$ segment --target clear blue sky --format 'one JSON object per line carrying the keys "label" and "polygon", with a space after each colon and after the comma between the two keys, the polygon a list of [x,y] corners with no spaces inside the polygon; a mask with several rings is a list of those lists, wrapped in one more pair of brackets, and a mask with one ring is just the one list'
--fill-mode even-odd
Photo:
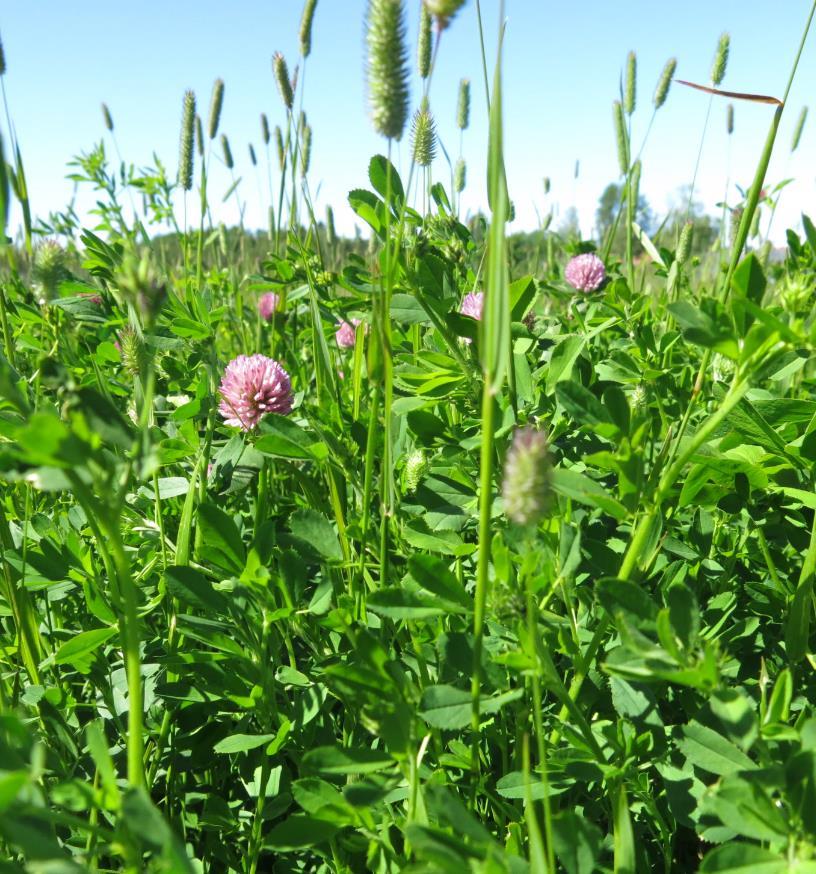
{"label": "clear blue sky", "polygon": [[[205,123],[213,79],[221,76],[227,83],[221,129],[229,135],[250,225],[263,226],[267,208],[265,170],[258,185],[247,154],[250,141],[262,156],[259,114],[265,110],[274,126],[285,118],[271,73],[271,54],[281,49],[292,68],[297,62],[301,0],[169,0],[80,5],[53,1],[3,4],[0,27],[7,60],[6,91],[25,161],[34,212],[42,215],[67,203],[73,186],[65,180],[67,160],[106,135],[99,102],[109,105],[123,157],[141,167],[151,163],[154,151],[175,178],[181,100],[185,88],[194,88]],[[685,0],[675,3],[658,0],[586,0],[582,3],[506,0],[505,135],[509,188],[517,209],[516,227],[532,227],[549,206],[543,195],[542,177],[552,177],[551,202],[562,216],[572,204],[578,208],[584,233],[590,233],[599,194],[618,174],[611,108],[628,50],[638,55],[638,95],[633,140],[638,144],[649,122],[654,85],[667,58],[678,57],[678,77],[707,83],[719,32],[731,32],[732,48],[724,89],[782,94],[812,0]],[[341,231],[352,232],[355,218],[345,203],[348,190],[367,185],[367,160],[386,145],[373,132],[367,113],[364,67],[364,0],[319,0],[305,79],[304,105],[314,132],[310,181],[320,212],[331,202]],[[430,97],[441,135],[454,161],[459,148],[454,109],[459,78],[468,76],[473,82],[471,125],[463,140],[469,173],[463,208],[471,211],[485,205],[486,113],[474,0],[470,0],[443,38]],[[691,179],[709,97],[675,84],[657,118],[644,156],[642,190],[658,213],[664,210]],[[770,179],[797,177],[784,195],[775,223],[776,238],[805,211],[815,214],[814,154],[816,111],[808,122],[797,154],[789,156],[791,133],[802,105],[816,95],[816,29],[814,25],[786,111]],[[773,112],[769,106],[738,103],[730,161],[731,179],[748,186]],[[697,184],[700,198],[709,210],[723,196],[728,166],[724,100],[715,101]],[[231,183],[225,167],[213,171],[213,205],[228,224],[238,217],[234,202],[218,202]],[[482,2],[490,64],[494,55],[499,0]],[[414,61],[419,0],[407,0],[414,102],[419,91]],[[440,154],[433,172],[447,184],[449,170]],[[94,202],[88,191],[77,201],[81,214]],[[404,139],[399,161],[407,173],[408,146]],[[580,160],[580,178],[573,180],[575,160]]]}

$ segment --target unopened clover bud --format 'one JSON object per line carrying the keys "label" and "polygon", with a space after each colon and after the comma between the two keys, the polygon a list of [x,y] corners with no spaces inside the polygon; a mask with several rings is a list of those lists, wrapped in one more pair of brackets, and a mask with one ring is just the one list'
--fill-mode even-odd
{"label": "unopened clover bud", "polygon": [[158,277],[147,255],[138,260],[135,256],[128,257],[123,263],[117,276],[117,282],[125,298],[131,302],[141,317],[146,326],[151,326],[155,321],[166,298],[166,286]]}

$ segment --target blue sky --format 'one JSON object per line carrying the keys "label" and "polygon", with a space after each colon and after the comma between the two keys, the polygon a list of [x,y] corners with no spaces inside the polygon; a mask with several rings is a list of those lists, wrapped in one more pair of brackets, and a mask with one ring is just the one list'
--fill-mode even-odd
{"label": "blue sky", "polygon": [[[25,161],[33,209],[39,215],[65,205],[73,185],[65,180],[67,160],[106,136],[99,102],[109,104],[123,158],[141,167],[150,164],[155,151],[175,178],[181,103],[185,88],[194,88],[205,123],[213,79],[220,77],[227,83],[220,131],[229,134],[249,226],[263,226],[268,206],[265,169],[258,180],[247,155],[250,141],[262,155],[259,114],[265,110],[274,126],[285,118],[271,72],[272,52],[282,50],[292,68],[297,62],[301,0],[173,0],[81,5],[51,2],[4,4],[0,26],[7,61],[6,92]],[[635,0],[586,0],[582,3],[506,0],[505,142],[510,194],[517,208],[516,228],[531,228],[552,205],[560,216],[576,205],[584,232],[590,233],[599,194],[618,175],[611,107],[628,50],[638,55],[638,92],[633,141],[639,143],[651,117],[651,98],[661,69],[670,55],[678,57],[677,77],[706,83],[719,33],[729,30],[733,47],[723,88],[782,95],[812,0],[686,0],[676,3]],[[364,67],[364,0],[319,0],[305,78],[304,105],[314,132],[310,184],[320,213],[331,202],[341,231],[352,232],[355,218],[345,203],[349,189],[366,186],[369,156],[385,150],[385,142],[374,134],[367,113]],[[462,208],[473,211],[485,205],[486,111],[474,0],[470,0],[442,38],[430,99],[443,140],[454,161],[459,149],[454,110],[459,79],[468,76],[473,82],[471,126],[463,138],[469,177]],[[642,190],[658,213],[676,201],[679,187],[691,181],[709,97],[674,83],[666,105],[659,111],[643,157]],[[697,182],[699,199],[712,211],[725,190],[726,178],[749,185],[773,110],[763,105],[737,103],[729,165],[724,100],[715,99]],[[791,134],[801,107],[816,93],[816,25],[791,93],[769,179],[796,178],[784,193],[774,224],[776,238],[805,211],[815,214],[814,153],[816,113],[808,120],[798,152],[790,156]],[[218,217],[230,224],[238,218],[235,202],[219,203],[232,182],[227,170],[214,161],[211,199]],[[489,64],[495,53],[499,0],[482,0]],[[407,0],[414,102],[420,92],[414,61],[419,0]],[[433,173],[447,184],[450,175],[440,154]],[[81,215],[93,204],[94,195],[87,191],[76,201]],[[407,137],[396,157],[407,174]],[[542,177],[553,180],[550,198],[544,199]]]}

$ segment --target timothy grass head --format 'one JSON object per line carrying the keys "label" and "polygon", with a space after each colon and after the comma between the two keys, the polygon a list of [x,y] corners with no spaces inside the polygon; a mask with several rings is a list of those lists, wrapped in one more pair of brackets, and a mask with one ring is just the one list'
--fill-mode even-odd
{"label": "timothy grass head", "polygon": [[367,72],[370,113],[375,130],[383,136],[392,139],[401,139],[407,119],[409,96],[407,52],[405,38],[406,27],[403,0],[369,0],[366,37],[367,49]]}
{"label": "timothy grass head", "polygon": [[224,84],[223,80],[219,78],[214,83],[211,98],[208,128],[208,135],[210,140],[214,139],[218,131],[224,95]]}

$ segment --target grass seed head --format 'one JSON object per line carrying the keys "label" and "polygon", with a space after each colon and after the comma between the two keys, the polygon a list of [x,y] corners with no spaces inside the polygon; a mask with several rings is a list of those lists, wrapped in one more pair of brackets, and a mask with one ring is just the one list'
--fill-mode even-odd
{"label": "grass seed head", "polygon": [[282,132],[280,126],[275,126],[275,133],[276,149],[278,157],[279,167],[282,173],[285,166],[285,150]]}
{"label": "grass seed head", "polygon": [[502,492],[505,516],[519,526],[535,525],[548,513],[552,498],[552,468],[546,432],[527,425],[515,431],[505,462]]}
{"label": "grass seed head", "polygon": [[327,204],[326,211],[326,238],[329,246],[333,246],[336,241],[336,233],[333,210],[331,206]]}
{"label": "grass seed head", "polygon": [[137,376],[141,373],[144,355],[144,345],[140,336],[133,326],[127,324],[119,331],[116,345],[119,351],[123,369],[133,376]]}
{"label": "grass seed head", "polygon": [[412,124],[412,143],[413,159],[418,166],[427,167],[431,165],[436,153],[436,132],[435,121],[425,101],[415,113]]}
{"label": "grass seed head", "polygon": [[214,83],[211,99],[208,130],[209,140],[215,139],[218,129],[223,102],[224,92],[224,84],[223,80],[219,78]]}
{"label": "grass seed head", "polygon": [[690,255],[693,241],[693,223],[690,219],[684,225],[681,232],[676,253],[676,260],[682,266],[687,262]]}
{"label": "grass seed head", "polygon": [[625,122],[623,106],[620,101],[614,101],[613,108],[613,117],[615,128],[619,166],[621,175],[626,175],[629,168],[629,148]]}
{"label": "grass seed head", "polygon": [[672,80],[676,71],[677,63],[676,58],[670,58],[667,62],[662,71],[655,92],[653,100],[655,109],[661,108],[667,99]]}
{"label": "grass seed head", "polygon": [[466,185],[466,176],[467,172],[466,167],[466,163],[463,158],[459,158],[455,166],[454,173],[454,188],[457,193],[461,193],[464,189]]}
{"label": "grass seed head", "polygon": [[461,130],[467,129],[469,125],[470,103],[470,80],[466,78],[460,79],[459,87],[457,109],[457,127]]}
{"label": "grass seed head", "polygon": [[302,15],[299,35],[300,41],[300,48],[301,54],[304,59],[309,56],[311,51],[312,37],[312,30],[313,20],[317,3],[317,0],[306,0]]}
{"label": "grass seed head", "polygon": [[294,100],[294,86],[289,76],[288,69],[284,56],[280,52],[276,52],[273,56],[273,71],[277,86],[282,99],[285,106],[288,111],[292,111]]}
{"label": "grass seed head", "polygon": [[200,157],[204,157],[204,141],[203,126],[200,115],[196,114],[195,119],[195,130],[196,148]]}
{"label": "grass seed head", "polygon": [[312,138],[312,128],[307,123],[302,131],[301,152],[301,174],[304,178],[308,173],[310,165]]}
{"label": "grass seed head", "polygon": [[6,61],[4,48],[1,36],[0,39],[0,76],[5,75],[6,71]]}
{"label": "grass seed head", "polygon": [[744,211],[743,207],[739,206],[731,209],[730,222],[730,240],[732,245],[737,238]]}
{"label": "grass seed head", "polygon": [[39,282],[47,296],[51,296],[55,293],[58,283],[67,276],[67,259],[65,250],[56,240],[45,239],[35,248],[33,256],[32,274],[35,280]]}
{"label": "grass seed head", "polygon": [[729,136],[733,134],[734,128],[734,106],[730,102],[727,106],[726,119],[726,125],[727,133]]}
{"label": "grass seed head", "polygon": [[795,152],[798,147],[808,112],[808,107],[804,106],[801,111],[797,121],[792,140],[791,152]]}
{"label": "grass seed head", "polygon": [[260,117],[261,125],[262,138],[265,145],[268,145],[271,139],[270,130],[268,119],[265,113],[262,113]]}
{"label": "grass seed head", "polygon": [[254,147],[252,143],[248,143],[248,148],[250,159],[253,166],[257,166],[257,159]]}
{"label": "grass seed head", "polygon": [[106,128],[109,132],[113,132],[114,126],[111,114],[107,105],[103,102],[101,105],[104,123]]}
{"label": "grass seed head", "polygon": [[719,86],[724,78],[726,71],[730,48],[730,36],[727,32],[723,32],[720,36],[711,71],[711,79],[714,86]]}
{"label": "grass seed head", "polygon": [[185,191],[191,190],[193,182],[193,142],[196,101],[193,90],[187,90],[183,97],[182,120],[180,139],[178,181]]}
{"label": "grass seed head", "polygon": [[234,167],[234,162],[228,138],[226,134],[222,134],[220,139],[224,161],[228,169],[232,170]]}
{"label": "grass seed head", "polygon": [[431,16],[426,6],[422,5],[420,12],[420,18],[417,51],[417,60],[419,76],[423,79],[427,79],[429,75],[431,65],[432,43]]}
{"label": "grass seed head", "polygon": [[402,137],[407,119],[409,94],[407,54],[405,43],[405,21],[403,0],[369,0],[367,15],[367,47],[368,51],[367,72],[370,111],[374,128],[381,136],[398,140]]}
{"label": "grass seed head", "polygon": [[636,108],[636,78],[637,66],[636,55],[634,51],[630,51],[627,57],[624,97],[624,109],[627,115],[631,116]]}

